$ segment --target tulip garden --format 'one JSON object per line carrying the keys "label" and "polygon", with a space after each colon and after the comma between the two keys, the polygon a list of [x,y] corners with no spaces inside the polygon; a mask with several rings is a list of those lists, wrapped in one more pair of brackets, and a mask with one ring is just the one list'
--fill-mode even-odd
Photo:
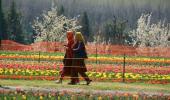
{"label": "tulip garden", "polygon": [[[0,94],[0,99],[7,100],[169,100],[170,98],[168,95],[162,95],[164,94],[156,95],[149,95],[142,93],[133,94],[131,93],[121,93],[117,92],[111,93],[95,93],[91,94],[86,92],[80,92],[74,93],[70,91],[54,91],[50,92],[34,91],[22,91],[18,89],[15,91],[3,91],[3,94]],[[2,92],[1,90],[0,92]]]}
{"label": "tulip garden", "polygon": [[[93,81],[98,82],[122,82],[123,78],[125,82],[131,83],[132,82],[140,82],[148,84],[170,84],[170,58],[157,57],[135,56],[128,56],[124,55],[120,56],[108,55],[99,55],[101,54],[95,55],[91,54],[86,61],[87,68],[88,70],[87,74]],[[54,53],[32,52],[20,52],[4,51],[0,51],[0,79],[23,80],[44,80],[53,81],[59,78],[60,71],[63,66],[62,61],[64,54],[62,53]],[[106,94],[107,95],[94,94],[92,95],[88,93],[74,93],[66,91],[62,92],[57,91],[55,92],[50,92],[46,93],[42,92],[38,92],[34,93],[34,91],[24,92],[26,91],[17,90],[15,91],[0,91],[0,99],[9,100],[31,100],[45,100],[56,100],[56,98],[59,100],[87,100],[85,99],[94,100],[111,100],[111,98],[114,100],[122,100],[126,99],[133,100],[141,99],[142,100],[146,99],[146,100],[162,98],[159,100],[166,100],[170,99],[170,96],[166,95],[160,96],[154,95],[150,96],[143,94],[122,93]],[[63,79],[68,80],[69,77],[66,77]],[[125,73],[122,71],[125,70]]]}

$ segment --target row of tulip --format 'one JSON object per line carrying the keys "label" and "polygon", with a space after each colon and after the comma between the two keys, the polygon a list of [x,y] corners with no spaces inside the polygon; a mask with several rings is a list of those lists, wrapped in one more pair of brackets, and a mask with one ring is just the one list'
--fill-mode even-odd
{"label": "row of tulip", "polygon": [[17,89],[12,91],[0,90],[0,99],[3,100],[168,100],[170,99],[170,95],[160,94],[153,94],[137,93],[130,93],[126,92],[126,93],[121,92],[107,93],[102,93],[104,94],[99,93],[85,92],[84,91],[80,92],[66,91],[52,91],[48,92],[40,91],[22,91],[19,89]]}
{"label": "row of tulip", "polygon": [[[14,54],[7,54],[3,53],[1,54],[0,55],[0,59],[24,59],[37,60],[41,59],[42,60],[61,60],[63,59],[63,55],[59,54],[61,55],[44,55],[32,54],[28,55],[30,54],[26,55]],[[141,57],[131,57],[127,56],[126,58],[126,62],[133,63],[157,63],[170,64],[170,59],[168,58],[157,58]],[[94,56],[89,56],[89,59],[86,60],[89,61],[96,62],[96,60],[100,62],[122,62],[124,61],[124,57],[122,56],[100,56],[100,55],[96,57]]]}
{"label": "row of tulip", "polygon": [[[42,62],[40,63],[31,61],[27,62],[15,61],[0,61],[0,68],[11,69],[20,69],[37,70],[58,70],[62,69],[63,65],[60,63],[46,62]],[[147,65],[149,66],[144,65],[146,66],[136,65],[126,65],[126,71],[124,72],[128,73],[132,73],[145,74],[157,74],[166,75],[170,74],[170,67],[166,66],[155,66]],[[111,72],[118,73],[122,72],[122,65],[120,65],[114,64],[116,65],[110,64],[87,64],[88,71],[95,72]]]}
{"label": "row of tulip", "polygon": [[39,63],[34,61],[24,61],[26,62],[18,61],[0,61],[0,68],[10,68],[19,69],[17,68],[24,69],[36,69],[47,70],[54,69],[58,69],[64,66],[62,65],[64,64],[59,63],[47,62],[43,62]]}
{"label": "row of tulip", "polygon": [[[58,77],[59,75],[59,71],[57,70],[41,70],[37,69],[39,70],[23,69],[14,69],[0,68],[0,75],[8,75],[23,76],[54,76]],[[126,79],[141,80],[147,80],[151,79],[158,80],[170,80],[170,74],[166,75],[154,74],[145,74],[129,73],[125,73],[125,77]],[[89,72],[91,71],[87,72],[87,75],[92,78],[97,79],[107,80],[122,79],[122,73],[106,72]]]}

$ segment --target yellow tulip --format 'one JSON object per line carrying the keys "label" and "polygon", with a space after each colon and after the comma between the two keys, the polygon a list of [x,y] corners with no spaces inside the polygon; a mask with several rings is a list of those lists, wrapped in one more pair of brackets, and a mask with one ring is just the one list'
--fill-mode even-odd
{"label": "yellow tulip", "polygon": [[5,95],[4,100],[7,100],[7,97]]}
{"label": "yellow tulip", "polygon": [[26,96],[24,95],[22,95],[22,99],[25,100],[26,100]]}
{"label": "yellow tulip", "polygon": [[60,96],[56,97],[59,99],[57,100],[61,100]]}
{"label": "yellow tulip", "polygon": [[40,100],[43,100],[43,96],[40,96]]}
{"label": "yellow tulip", "polygon": [[13,100],[16,100],[16,97],[13,97]]}
{"label": "yellow tulip", "polygon": [[134,100],[138,100],[139,96],[140,95],[134,94],[133,96]]}
{"label": "yellow tulip", "polygon": [[101,95],[99,98],[98,96],[98,100],[102,100],[102,99]]}
{"label": "yellow tulip", "polygon": [[50,93],[48,96],[50,99],[52,97]]}
{"label": "yellow tulip", "polygon": [[71,98],[71,100],[76,100],[76,96],[74,95],[72,95]]}

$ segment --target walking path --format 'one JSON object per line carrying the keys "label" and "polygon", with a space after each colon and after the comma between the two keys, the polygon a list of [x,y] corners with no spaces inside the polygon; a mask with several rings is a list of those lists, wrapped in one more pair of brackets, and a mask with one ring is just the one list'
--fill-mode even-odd
{"label": "walking path", "polygon": [[[80,94],[82,93],[91,94],[103,95],[112,94],[112,95],[117,94],[136,94],[153,96],[154,95],[160,96],[162,95],[170,97],[170,89],[169,91],[170,84],[164,85],[159,85],[139,83],[122,83],[104,82],[92,82],[89,86],[81,84],[79,85],[67,85],[68,81],[64,81],[64,83],[62,84],[55,84],[55,82],[53,81],[43,81],[35,80],[37,81],[31,80],[32,81],[26,80],[0,80],[0,84],[3,85],[0,87],[0,91],[14,91],[18,90],[22,91],[39,92],[47,93],[52,92],[64,92]],[[82,81],[81,83],[83,83]]]}

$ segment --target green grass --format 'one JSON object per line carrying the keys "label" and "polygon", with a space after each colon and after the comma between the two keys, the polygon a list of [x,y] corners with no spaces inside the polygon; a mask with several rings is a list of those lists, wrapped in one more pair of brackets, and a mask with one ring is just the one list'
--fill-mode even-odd
{"label": "green grass", "polygon": [[65,89],[81,89],[89,91],[94,90],[111,90],[116,91],[133,92],[140,92],[157,93],[170,93],[170,84],[163,85],[161,84],[155,84],[137,83],[127,83],[109,82],[92,82],[89,86],[85,85],[82,85],[86,82],[82,81],[80,85],[67,85],[68,81],[65,81],[61,84],[55,84],[55,82],[53,81],[31,80],[2,80],[1,78],[0,83],[3,86],[15,86],[28,87],[26,88],[33,87],[46,88]]}

